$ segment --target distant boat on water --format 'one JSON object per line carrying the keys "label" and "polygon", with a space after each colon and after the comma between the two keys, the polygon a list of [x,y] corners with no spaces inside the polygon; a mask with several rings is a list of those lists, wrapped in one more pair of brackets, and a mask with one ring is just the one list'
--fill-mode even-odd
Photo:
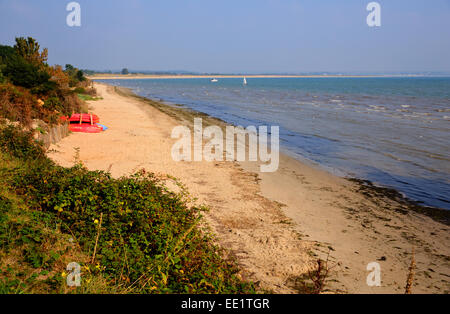
{"label": "distant boat on water", "polygon": [[243,81],[243,85],[247,85],[247,81],[245,77],[244,77]]}
{"label": "distant boat on water", "polygon": [[218,82],[218,80],[214,78],[210,80],[212,81],[210,82],[216,83],[214,82]]}

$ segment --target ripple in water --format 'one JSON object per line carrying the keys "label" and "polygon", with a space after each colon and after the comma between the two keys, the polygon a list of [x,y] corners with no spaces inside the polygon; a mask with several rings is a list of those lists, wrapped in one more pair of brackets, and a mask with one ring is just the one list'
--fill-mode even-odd
{"label": "ripple in water", "polygon": [[450,137],[450,78],[318,78],[254,79],[248,78],[248,86],[242,86],[242,79],[222,79],[213,85],[207,79],[137,80],[104,81],[133,89],[137,93],[144,96],[150,94],[153,99],[162,99],[167,102],[181,104],[238,125],[279,125],[282,146],[293,154],[316,162],[336,173],[367,179],[399,190],[409,197],[428,205],[450,209],[450,161],[449,157]]}

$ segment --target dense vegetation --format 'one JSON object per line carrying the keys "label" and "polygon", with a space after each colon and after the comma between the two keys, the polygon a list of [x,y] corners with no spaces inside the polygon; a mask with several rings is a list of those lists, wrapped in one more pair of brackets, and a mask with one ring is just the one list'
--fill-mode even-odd
{"label": "dense vegetation", "polygon": [[[80,95],[88,99],[89,82],[85,79],[82,72],[67,64],[64,72],[60,66],[49,67],[46,63],[47,53],[32,39],[17,38],[15,47],[0,46],[1,65],[0,102],[0,293],[248,293],[254,291],[253,285],[242,281],[233,262],[225,258],[223,252],[215,246],[208,231],[201,227],[201,214],[204,208],[187,206],[186,193],[175,194],[167,190],[154,175],[143,170],[132,176],[115,179],[105,172],[87,170],[76,157],[72,168],[59,167],[47,158],[42,145],[34,140],[33,129],[28,127],[34,118],[57,123],[59,116],[77,108]],[[74,262],[81,266],[81,287],[69,287],[66,282],[68,264]]]}
{"label": "dense vegetation", "polygon": [[[252,286],[240,280],[232,263],[224,260],[218,248],[211,244],[211,237],[199,225],[203,208],[187,206],[183,194],[170,193],[152,174],[142,171],[130,177],[112,179],[108,173],[97,171],[87,171],[80,162],[70,169],[57,166],[46,157],[40,145],[33,142],[32,134],[12,125],[2,125],[0,134],[0,293],[33,292],[118,292],[151,293],[240,293],[253,291]],[[82,286],[69,291],[64,280],[66,265],[71,262],[78,262],[82,267]]]}
{"label": "dense vegetation", "polygon": [[34,38],[16,38],[16,43],[13,47],[0,45],[0,118],[4,118],[14,122],[17,121],[24,125],[30,125],[35,118],[51,124],[58,123],[59,116],[82,110],[83,102],[74,91],[76,87],[85,89],[87,94],[95,94],[94,90],[88,88],[90,83],[84,76],[83,72],[70,65],[66,65],[65,69],[58,65],[52,66],[47,65],[47,49],[42,50]]}

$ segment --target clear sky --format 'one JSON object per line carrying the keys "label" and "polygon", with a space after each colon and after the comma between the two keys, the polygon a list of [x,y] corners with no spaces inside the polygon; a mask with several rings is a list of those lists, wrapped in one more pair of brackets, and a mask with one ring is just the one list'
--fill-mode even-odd
{"label": "clear sky", "polygon": [[366,6],[372,0],[78,0],[81,6],[81,27],[68,27],[66,21],[68,0],[0,0],[0,43],[12,45],[16,36],[32,36],[49,49],[49,64],[63,64],[70,63],[78,67],[99,70],[128,68],[134,70],[186,70],[202,72],[261,72],[387,72],[450,71],[450,0],[379,0],[382,10],[382,25],[378,28],[368,28]]}

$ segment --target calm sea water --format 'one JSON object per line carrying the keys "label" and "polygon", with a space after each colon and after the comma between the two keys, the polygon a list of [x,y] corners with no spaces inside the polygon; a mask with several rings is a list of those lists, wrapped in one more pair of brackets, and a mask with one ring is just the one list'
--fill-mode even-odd
{"label": "calm sea water", "polygon": [[215,84],[206,79],[156,79],[104,81],[108,83],[130,88],[137,94],[150,98],[183,105],[219,118],[236,125],[280,125],[280,141],[283,148],[299,159],[308,159],[337,174],[367,179],[381,185],[395,188],[411,198],[427,205],[450,209],[450,78],[280,78],[248,79],[248,86],[243,86],[242,79],[221,79]]}

